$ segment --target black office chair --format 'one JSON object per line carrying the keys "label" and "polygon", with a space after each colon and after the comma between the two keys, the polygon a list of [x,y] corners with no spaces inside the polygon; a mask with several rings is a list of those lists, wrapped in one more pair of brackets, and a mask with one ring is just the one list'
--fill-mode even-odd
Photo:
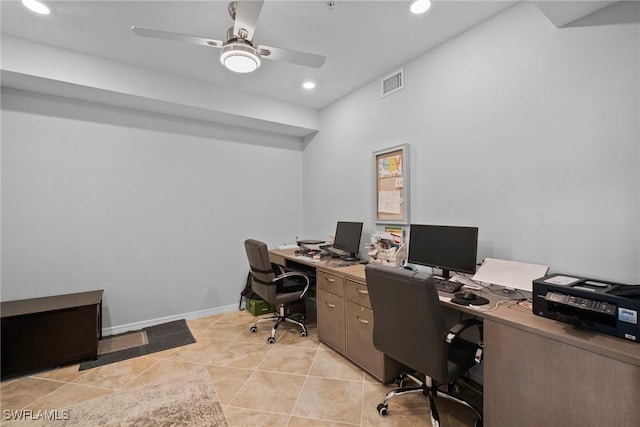
{"label": "black office chair", "polygon": [[[417,373],[401,375],[398,381],[400,388],[390,391],[377,409],[381,415],[388,415],[388,400],[392,397],[408,393],[420,392],[427,396],[430,402],[432,426],[439,427],[439,416],[436,405],[436,397],[441,396],[470,407],[477,415],[476,427],[482,426],[482,412],[470,403],[454,395],[453,390],[456,382],[464,373],[476,363],[480,363],[482,356],[482,322],[477,319],[470,319],[447,330],[437,291],[430,275],[392,267],[370,264],[365,268],[366,280],[374,318],[373,337],[374,347]],[[460,337],[462,331],[475,325],[479,328],[479,341],[474,343]],[[418,387],[402,387],[407,377],[417,383]],[[441,390],[445,385],[448,390]]]}
{"label": "black office chair", "polygon": [[251,279],[251,287],[253,291],[270,304],[276,306],[276,311],[272,317],[260,319],[250,328],[251,332],[256,332],[258,324],[264,322],[275,322],[272,328],[271,335],[268,339],[268,343],[273,344],[278,326],[284,321],[298,325],[301,329],[300,335],[303,337],[307,336],[307,329],[303,322],[304,318],[301,314],[299,321],[287,315],[287,303],[302,299],[308,290],[310,282],[307,276],[299,272],[285,272],[283,267],[270,262],[267,246],[264,242],[248,239],[244,244],[250,267]]}

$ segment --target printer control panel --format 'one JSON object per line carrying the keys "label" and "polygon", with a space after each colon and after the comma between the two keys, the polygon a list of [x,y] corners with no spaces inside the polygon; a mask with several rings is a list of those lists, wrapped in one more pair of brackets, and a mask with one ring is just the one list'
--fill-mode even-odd
{"label": "printer control panel", "polygon": [[555,292],[547,292],[544,299],[548,301],[566,305],[603,314],[608,315],[615,316],[616,310],[616,305],[603,301],[599,301],[575,296],[567,295]]}

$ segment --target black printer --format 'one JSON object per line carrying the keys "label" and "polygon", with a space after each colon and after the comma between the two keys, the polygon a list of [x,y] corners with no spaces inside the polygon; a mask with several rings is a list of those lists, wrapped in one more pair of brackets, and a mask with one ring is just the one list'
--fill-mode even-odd
{"label": "black printer", "polygon": [[573,324],[585,328],[634,341],[640,343],[640,329],[638,312],[640,312],[640,285],[626,285],[612,282],[583,278],[562,274],[552,274],[533,281],[533,314]]}

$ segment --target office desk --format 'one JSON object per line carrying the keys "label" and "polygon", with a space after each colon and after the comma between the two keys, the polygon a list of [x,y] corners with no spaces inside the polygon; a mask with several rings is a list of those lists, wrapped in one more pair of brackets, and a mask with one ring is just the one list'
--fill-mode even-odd
{"label": "office desk", "polygon": [[392,381],[400,371],[399,363],[375,349],[372,342],[373,326],[373,316],[364,277],[364,265],[330,258],[315,261],[307,257],[296,256],[294,251],[286,251],[270,250],[271,261],[295,269],[299,267],[303,270],[311,268],[316,270],[316,292],[318,336],[321,341],[349,359],[378,379],[386,383]]}
{"label": "office desk", "polygon": [[[623,427],[640,425],[640,344],[611,336],[574,328],[572,325],[533,315],[531,311],[512,302],[501,305],[494,311],[483,311],[446,302],[442,304],[446,306],[484,319],[484,388],[483,409],[486,427],[532,426],[588,426],[613,425]],[[398,367],[388,358],[382,355],[382,366],[363,365],[361,353],[372,352],[371,336],[353,335],[354,322],[348,319],[355,315],[355,323],[366,325],[372,331],[373,318],[357,317],[360,313],[366,314],[366,304],[362,302],[367,293],[364,266],[360,264],[345,266],[334,260],[316,262],[296,256],[294,251],[271,250],[272,261],[282,264],[296,262],[315,267],[318,273],[318,285],[330,290],[318,295],[318,332],[321,340],[346,356],[384,382],[391,381]],[[343,309],[342,323],[321,313],[327,303],[333,306],[333,311]],[[356,345],[361,345],[365,351],[357,351]],[[488,295],[490,301],[495,302],[496,298]],[[330,324],[322,324],[328,319]],[[330,286],[322,285],[321,280]]]}

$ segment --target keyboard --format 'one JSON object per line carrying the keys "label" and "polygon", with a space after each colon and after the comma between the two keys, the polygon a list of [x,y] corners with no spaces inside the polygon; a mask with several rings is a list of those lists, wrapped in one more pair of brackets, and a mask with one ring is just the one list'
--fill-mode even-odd
{"label": "keyboard", "polygon": [[457,282],[453,282],[446,280],[437,278],[433,278],[434,283],[437,290],[450,293],[454,293],[458,291],[462,288],[463,284]]}

